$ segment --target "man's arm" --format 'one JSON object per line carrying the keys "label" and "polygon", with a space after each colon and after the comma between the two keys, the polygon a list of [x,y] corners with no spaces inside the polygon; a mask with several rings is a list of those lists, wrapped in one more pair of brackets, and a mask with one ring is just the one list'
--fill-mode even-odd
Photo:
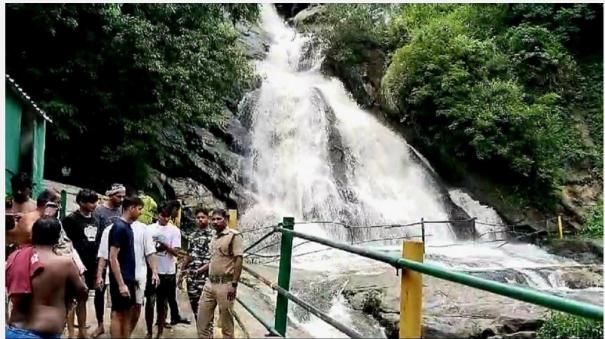
{"label": "man's arm", "polygon": [[124,282],[117,256],[121,248],[114,246],[110,246],[110,265],[112,272],[111,272],[114,276],[118,284],[120,292],[123,296],[129,296],[128,288]]}
{"label": "man's arm", "polygon": [[102,257],[99,257],[98,260],[97,270],[96,279],[96,287],[98,288],[102,288],[104,283],[104,279],[103,275],[106,265],[106,259]]}
{"label": "man's arm", "polygon": [[207,272],[209,269],[210,262],[209,264],[209,262],[205,264],[199,269],[198,269],[196,273],[199,274],[203,272]]}
{"label": "man's arm", "polygon": [[121,268],[118,259],[118,254],[122,245],[124,239],[128,236],[125,229],[121,227],[114,226],[110,232],[109,237],[109,244],[110,248],[109,253],[110,266],[112,271],[111,274],[113,274],[119,287],[120,294],[125,297],[130,295],[128,288],[125,283],[121,272]]}
{"label": "man's arm", "polygon": [[237,283],[239,282],[242,270],[243,264],[243,257],[241,256],[237,256],[234,263],[234,272],[233,281],[231,282]]}
{"label": "man's arm", "polygon": [[75,293],[75,296],[78,301],[85,302],[88,297],[88,289],[87,287],[81,278],[77,267],[74,262],[70,259],[66,258],[68,262],[66,266],[68,270],[68,283],[72,286]]}
{"label": "man's arm", "polygon": [[152,283],[157,286],[159,283],[158,266],[157,261],[157,257],[155,253],[153,253],[146,256],[146,259],[152,271]]}
{"label": "man's arm", "polygon": [[243,240],[241,234],[238,233],[233,236],[231,246],[232,244],[232,254],[235,258],[234,267],[234,275],[230,289],[227,295],[228,300],[232,300],[235,299],[236,292],[236,288],[240,278],[242,269],[243,261]]}
{"label": "man's arm", "polygon": [[108,248],[109,234],[110,228],[105,228],[102,233],[99,247],[97,255],[98,261],[97,269],[96,282],[97,288],[102,288],[104,281],[104,274],[108,258],[109,260]]}

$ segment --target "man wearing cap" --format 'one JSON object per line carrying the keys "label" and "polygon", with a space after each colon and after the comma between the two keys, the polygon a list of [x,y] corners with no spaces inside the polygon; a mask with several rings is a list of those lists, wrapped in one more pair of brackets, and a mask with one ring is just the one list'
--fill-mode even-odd
{"label": "man wearing cap", "polygon": [[210,250],[211,258],[209,263],[200,268],[199,272],[209,271],[208,280],[204,286],[199,305],[197,326],[199,338],[212,338],[213,334],[210,325],[212,321],[216,305],[219,305],[219,322],[221,326],[223,338],[234,338],[233,306],[242,268],[243,244],[242,235],[236,230],[227,227],[229,216],[225,209],[217,209],[212,212],[211,221],[216,233],[210,244]]}
{"label": "man wearing cap", "polygon": [[102,204],[98,205],[94,213],[101,218],[103,226],[111,224],[116,220],[120,218],[122,214],[122,210],[121,206],[123,201],[126,194],[126,190],[124,185],[118,183],[114,183],[108,191],[106,191],[106,195],[110,198]]}

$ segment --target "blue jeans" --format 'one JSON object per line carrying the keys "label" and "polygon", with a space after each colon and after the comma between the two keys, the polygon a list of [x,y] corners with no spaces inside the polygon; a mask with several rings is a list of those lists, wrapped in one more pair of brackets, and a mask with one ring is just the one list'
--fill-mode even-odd
{"label": "blue jeans", "polygon": [[61,339],[61,334],[46,334],[30,330],[23,329],[17,328],[6,324],[5,333],[5,338],[8,339]]}

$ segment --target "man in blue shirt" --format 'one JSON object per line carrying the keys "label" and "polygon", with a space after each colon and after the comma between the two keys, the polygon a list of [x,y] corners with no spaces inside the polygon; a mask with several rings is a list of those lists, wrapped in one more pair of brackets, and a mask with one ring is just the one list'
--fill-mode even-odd
{"label": "man in blue shirt", "polygon": [[135,297],[136,288],[135,271],[134,235],[130,224],[139,218],[144,204],[140,198],[135,196],[125,198],[122,204],[122,217],[116,220],[109,234],[109,249],[110,271],[109,279],[110,293],[112,303],[111,334],[112,338],[128,338],[130,335],[131,318],[133,308],[136,302]]}

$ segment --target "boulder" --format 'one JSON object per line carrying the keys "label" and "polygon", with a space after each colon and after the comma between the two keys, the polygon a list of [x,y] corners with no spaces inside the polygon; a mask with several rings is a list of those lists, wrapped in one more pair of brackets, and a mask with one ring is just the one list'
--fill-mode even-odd
{"label": "boulder", "polygon": [[505,334],[501,337],[504,339],[532,339],[537,338],[537,333],[534,331],[522,331],[518,332],[509,334]]}
{"label": "boulder", "polygon": [[507,334],[523,331],[537,331],[543,324],[545,320],[528,317],[519,317],[501,316],[496,321],[500,324],[499,332]]}
{"label": "boulder", "polygon": [[566,239],[555,239],[551,238],[546,240],[543,244],[544,249],[551,253],[570,258],[581,263],[588,264],[595,264],[602,263],[603,257],[603,246],[601,240],[572,238]]}
{"label": "boulder", "polygon": [[583,289],[591,287],[603,287],[602,275],[597,273],[586,270],[578,269],[562,273],[562,279],[566,281],[566,285],[571,289]]}
{"label": "boulder", "polygon": [[321,6],[312,6],[306,8],[299,12],[294,17],[292,21],[295,27],[299,28],[316,23],[325,9],[325,7]]}
{"label": "boulder", "polygon": [[239,33],[238,38],[238,42],[242,44],[248,58],[252,59],[261,60],[265,58],[269,49],[270,43],[270,39],[267,33],[257,25],[253,25],[238,23],[235,28]]}

